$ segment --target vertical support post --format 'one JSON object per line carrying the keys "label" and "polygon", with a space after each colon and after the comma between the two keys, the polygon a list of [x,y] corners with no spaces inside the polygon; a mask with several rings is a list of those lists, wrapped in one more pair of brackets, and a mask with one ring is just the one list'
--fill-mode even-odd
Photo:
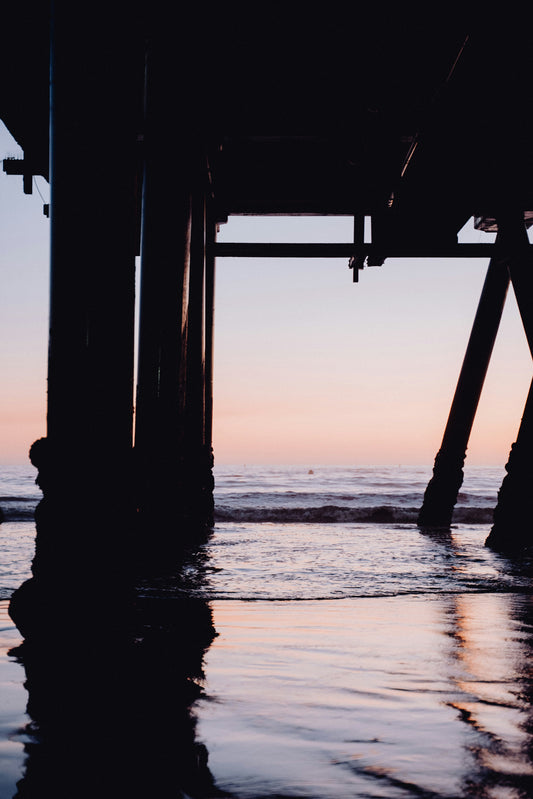
{"label": "vertical support post", "polygon": [[51,274],[48,394],[48,439],[63,456],[71,454],[75,440],[82,450],[104,451],[121,458],[132,446],[134,286],[135,266],[135,97],[131,79],[133,55],[116,48],[116,37],[120,39],[121,21],[106,12],[106,26],[98,22],[99,10],[92,9],[83,22],[69,3],[57,1],[54,5],[51,82]]}
{"label": "vertical support post", "polygon": [[[198,84],[184,79],[169,86],[169,75],[188,75],[186,26],[181,30],[183,47],[176,50],[175,29],[158,31],[149,38],[146,71],[145,126],[145,169],[143,194],[139,349],[135,448],[140,516],[150,524],[150,547],[155,558],[167,560],[178,554],[186,539],[203,527],[205,504],[212,505],[212,488],[208,491],[209,479],[204,476],[206,458],[211,472],[210,426],[205,413],[212,394],[206,388],[206,358],[210,357],[210,343],[206,343],[206,324],[211,325],[206,307],[206,291],[213,293],[206,272],[206,230],[207,158],[201,141],[203,125],[201,116],[195,119],[197,126],[184,132],[182,121],[169,104],[169,92],[175,93],[184,108],[192,108],[197,101]],[[172,504],[161,502],[161,495],[172,497]]]}
{"label": "vertical support post", "polygon": [[187,380],[186,414],[187,418],[186,445],[189,452],[194,459],[205,443],[205,286],[206,264],[206,194],[201,167],[197,173],[198,177],[193,190],[192,212],[191,256],[188,315]]}
{"label": "vertical support post", "polygon": [[[354,216],[354,227],[353,234],[354,244],[362,247],[364,243],[364,236],[365,218],[363,214],[355,211]],[[363,269],[365,264],[366,256],[360,252],[359,254],[350,258],[349,264],[349,268],[353,270],[352,275],[353,283],[358,282],[359,278],[359,271]]]}
{"label": "vertical support post", "polygon": [[[447,422],[440,449],[435,459],[433,475],[426,489],[418,520],[418,526],[429,527],[449,526],[459,490],[463,480],[463,467],[470,435],[506,299],[509,283],[509,273],[505,262],[495,257],[490,262]],[[496,242],[501,243],[499,235]]]}
{"label": "vertical support post", "polygon": [[135,253],[136,89],[132,74],[137,70],[133,44],[116,47],[125,37],[123,16],[106,8],[90,8],[81,20],[73,5],[59,0],[54,4],[52,30],[51,111],[51,270],[48,394],[48,441],[60,463],[61,481],[71,472],[73,461],[85,474],[83,479],[92,484],[115,480],[122,474],[132,446]]}
{"label": "vertical support post", "polygon": [[[129,569],[130,471],[133,401],[134,303],[136,226],[135,205],[137,96],[135,39],[121,13],[100,1],[80,7],[64,0],[52,2],[50,111],[51,261],[47,436],[32,446],[30,453],[44,497],[36,513],[37,531],[33,576],[13,597],[14,619],[37,636],[48,626],[47,609],[53,608],[56,621],[81,634],[99,610],[94,605],[101,601],[109,617],[118,618],[110,609],[110,600],[121,587]],[[98,582],[97,598],[92,587]]]}
{"label": "vertical support post", "polygon": [[167,94],[168,50],[152,42],[147,56],[145,112],[145,156],[143,189],[140,306],[135,446],[138,488],[137,502],[141,511],[153,520],[154,515],[169,515],[169,508],[163,506],[160,499],[162,491],[168,488],[168,496],[175,496],[181,477],[185,425],[187,312],[192,220],[190,171],[186,163],[188,152],[177,132],[173,116],[169,111]]}
{"label": "vertical support post", "polygon": [[[184,511],[193,526],[210,527],[213,522],[213,480],[212,471],[213,459],[211,445],[211,423],[210,418],[212,403],[211,388],[206,384],[210,381],[212,364],[212,309],[214,273],[207,254],[208,217],[207,208],[207,165],[203,151],[198,154],[196,178],[193,191],[190,276],[189,290],[187,360],[186,430],[185,434]],[[208,296],[211,308],[207,309],[206,301]]]}
{"label": "vertical support post", "polygon": [[214,366],[214,330],[216,259],[213,253],[213,246],[216,240],[216,223],[208,205],[207,224],[207,244],[205,290],[206,299],[205,304],[205,426],[205,445],[212,453],[213,441],[213,388]]}

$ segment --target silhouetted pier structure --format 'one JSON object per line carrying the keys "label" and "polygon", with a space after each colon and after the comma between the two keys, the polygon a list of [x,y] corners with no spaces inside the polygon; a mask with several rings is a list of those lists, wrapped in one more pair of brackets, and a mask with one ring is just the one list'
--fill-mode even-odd
{"label": "silhouetted pier structure", "polygon": [[[51,273],[47,443],[39,452],[45,504],[39,520],[60,549],[79,561],[107,542],[111,581],[134,537],[148,557],[180,545],[194,526],[210,527],[212,519],[212,379],[215,258],[230,256],[298,257],[347,257],[357,280],[359,270],[394,257],[490,257],[491,264],[444,439],[420,517],[420,524],[449,524],[460,480],[467,443],[510,277],[530,344],[532,335],[531,251],[525,231],[524,214],[533,208],[532,114],[526,101],[532,56],[525,28],[504,17],[491,21],[464,9],[459,17],[430,8],[408,15],[401,9],[356,11],[346,2],[311,8],[290,3],[279,11],[228,4],[184,5],[176,17],[166,4],[144,2],[79,5],[59,0],[10,7],[4,14],[5,41],[1,57],[10,79],[0,99],[0,116],[24,150],[24,159],[3,161],[6,172],[23,175],[24,191],[30,192],[33,174],[50,179]],[[216,243],[216,228],[231,215],[341,215],[354,217],[354,240],[339,244]],[[496,244],[458,244],[458,233],[472,215],[499,228]],[[135,256],[142,260],[135,426],[133,413]],[[530,543],[530,535],[501,519],[494,545]],[[82,531],[75,539],[63,523],[58,496],[77,507]],[[126,535],[117,520],[130,514],[150,525],[151,534]],[[173,508],[161,507],[160,496],[175,496]],[[371,219],[371,240],[364,238],[364,218]]]}
{"label": "silhouetted pier structure", "polygon": [[[23,655],[30,697],[28,709],[41,734],[38,745],[29,744],[23,796],[55,792],[58,772],[80,796],[134,796],[217,795],[187,709],[198,695],[203,653],[215,634],[208,605],[174,596],[131,597],[131,572],[160,573],[182,561],[211,527],[213,510],[212,439],[215,258],[234,256],[347,258],[356,281],[363,267],[381,265],[388,257],[490,258],[490,265],[441,448],[420,516],[420,525],[449,525],[461,480],[468,440],[509,284],[515,292],[529,343],[533,347],[533,255],[525,232],[533,206],[533,119],[528,102],[532,55],[529,26],[509,13],[464,9],[456,16],[445,6],[369,8],[351,3],[265,5],[73,2],[28,0],[2,9],[2,25],[0,117],[24,151],[24,159],[5,159],[4,171],[22,177],[22,190],[31,193],[34,174],[50,181],[51,271],[47,432],[30,450],[44,496],[36,512],[37,536],[33,575],[12,597],[11,613],[25,639]],[[216,227],[233,215],[346,215],[354,218],[354,240],[335,244],[216,243]],[[533,404],[530,394],[499,497],[489,544],[503,550],[532,544],[529,502],[533,440]],[[458,233],[472,215],[498,231],[496,244],[459,244]],[[138,255],[141,265],[137,382],[134,417],[135,270]],[[50,655],[50,626],[59,629],[65,672],[58,672]],[[115,705],[124,727],[102,733],[100,722]],[[98,737],[101,769],[95,768],[93,746]],[[68,737],[74,713],[82,728]],[[371,238],[365,238],[365,217],[371,221]]]}

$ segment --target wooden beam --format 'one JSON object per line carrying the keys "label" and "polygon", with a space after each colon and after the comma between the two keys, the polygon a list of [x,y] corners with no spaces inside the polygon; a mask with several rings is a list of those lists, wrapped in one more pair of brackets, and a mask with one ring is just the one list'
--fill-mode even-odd
{"label": "wooden beam", "polygon": [[[214,361],[214,327],[215,305],[215,277],[216,269],[215,258],[210,248],[206,257],[205,280],[205,317],[204,321],[205,327],[205,446],[211,450],[213,441],[213,383]],[[206,232],[208,245],[216,240],[216,226],[208,205]]]}
{"label": "wooden beam", "polygon": [[490,548],[503,552],[515,552],[531,547],[533,540],[533,531],[529,513],[531,490],[533,475],[532,457],[533,445],[533,381],[529,391],[516,441],[512,446],[508,461],[505,467],[506,473],[498,494],[498,501],[493,515],[494,524],[485,543]]}
{"label": "wooden beam", "polygon": [[[218,258],[350,258],[357,255],[392,258],[436,258],[440,259],[461,258],[487,258],[498,257],[502,251],[498,244],[476,244],[460,243],[445,247],[412,244],[412,246],[390,244],[386,247],[352,242],[338,243],[323,243],[217,242],[211,245],[212,254]],[[529,251],[533,254],[533,245],[529,245]]]}

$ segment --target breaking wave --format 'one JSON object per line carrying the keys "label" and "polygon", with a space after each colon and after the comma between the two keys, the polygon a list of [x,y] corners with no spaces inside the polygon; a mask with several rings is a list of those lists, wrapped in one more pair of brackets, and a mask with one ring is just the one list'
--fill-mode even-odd
{"label": "breaking wave", "polygon": [[[378,505],[370,507],[345,507],[334,505],[325,505],[317,507],[265,507],[261,508],[243,507],[232,507],[217,505],[215,509],[215,522],[291,523],[377,523],[416,524],[420,507],[399,507],[384,505]],[[488,507],[459,507],[455,508],[452,521],[456,523],[473,524],[491,524],[493,520],[493,509]]]}
{"label": "breaking wave", "polygon": [[0,521],[12,522],[25,521],[32,521],[34,517],[35,509],[38,503],[38,499],[25,497],[0,497]]}

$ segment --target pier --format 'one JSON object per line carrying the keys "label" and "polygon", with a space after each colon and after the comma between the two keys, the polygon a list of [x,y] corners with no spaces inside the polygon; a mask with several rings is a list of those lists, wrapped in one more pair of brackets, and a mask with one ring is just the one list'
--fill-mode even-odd
{"label": "pier", "polygon": [[[527,340],[532,347],[531,252],[526,230],[532,220],[533,164],[529,145],[532,124],[525,100],[530,63],[529,46],[514,25],[462,15],[460,21],[443,17],[437,24],[429,10],[409,20],[398,10],[385,21],[369,10],[352,20],[343,2],[323,14],[285,8],[282,19],[266,14],[259,29],[250,10],[210,4],[208,14],[186,5],[178,21],[162,6],[143,3],[75,8],[60,0],[30,4],[34,13],[22,20],[18,9],[8,11],[6,29],[12,33],[2,57],[11,79],[2,97],[1,117],[24,151],[24,159],[5,159],[4,171],[22,177],[22,191],[31,192],[34,174],[50,181],[51,268],[47,430],[38,460],[45,508],[38,521],[63,550],[72,546],[52,503],[57,494],[72,496],[87,509],[84,520],[94,530],[97,519],[133,516],[134,539],[150,557],[179,549],[192,532],[212,525],[213,332],[215,304],[215,262],[226,257],[347,257],[356,282],[363,268],[383,264],[389,257],[489,257],[490,265],[433,476],[418,519],[421,526],[449,526],[475,414],[510,282],[516,294]],[[217,229],[233,215],[350,215],[354,221],[354,240],[336,244],[216,243]],[[460,244],[457,233],[471,216],[480,230],[498,230],[495,244]],[[516,547],[516,523],[499,507],[497,532],[488,539],[492,546]],[[141,268],[137,382],[134,388],[135,290],[136,257]],[[142,525],[170,518],[172,532],[151,535],[148,554]],[[122,568],[124,544],[113,523],[115,562],[110,574]],[[94,536],[82,534],[76,547],[87,555],[95,547]],[[160,493],[176,497],[172,508],[161,506]]]}
{"label": "pier", "polygon": [[[186,796],[223,796],[211,780],[205,753],[194,737],[194,719],[187,712],[201,692],[202,657],[216,635],[208,602],[186,597],[186,585],[170,598],[157,590],[143,594],[134,589],[187,564],[213,529],[213,335],[216,315],[216,270],[226,258],[346,258],[348,291],[365,291],[360,273],[391,258],[482,258],[490,261],[443,436],[417,522],[421,529],[449,528],[462,480],[467,448],[508,292],[511,286],[517,301],[526,339],[533,356],[533,247],[527,229],[533,224],[533,116],[528,103],[533,61],[528,25],[464,9],[459,17],[428,4],[424,10],[365,9],[343,1],[310,7],[293,3],[279,9],[254,4],[13,2],[3,12],[2,74],[9,76],[0,92],[0,117],[25,154],[23,158],[5,158],[2,169],[31,194],[34,176],[50,182],[50,203],[42,211],[50,219],[50,332],[48,349],[47,427],[36,442],[27,442],[43,498],[37,508],[33,576],[12,595],[10,614],[25,640],[18,653],[28,677],[31,716],[43,732],[23,795],[56,785],[47,768],[60,752],[73,712],[90,715],[93,702],[104,716],[117,698],[126,729],[108,793],[91,778],[75,795],[117,796],[126,783],[131,796],[148,796],[153,789],[150,757],[140,781],[131,770],[131,751],[141,763],[147,751],[158,764],[156,793],[168,796],[167,778],[174,777]],[[513,555],[533,545],[530,517],[527,513],[533,456],[533,388],[510,454],[486,546]],[[350,216],[354,235],[342,243],[217,242],[217,233],[231,216]],[[69,660],[68,676],[49,666],[49,631],[51,622],[62,631]],[[69,742],[69,776],[77,783],[97,730],[85,727],[80,747]],[[459,231],[474,217],[477,230],[497,233],[495,243],[459,243]],[[110,763],[117,755],[111,734],[102,744]],[[115,671],[93,651],[97,638]],[[136,318],[136,271],[140,268],[139,318]],[[164,745],[153,743],[151,730],[160,730]]]}
{"label": "pier", "polygon": [[[186,5],[177,21],[163,5],[140,2],[77,8],[58,2],[31,2],[31,15],[10,8],[4,25],[10,36],[1,58],[10,80],[1,98],[0,116],[23,149],[25,158],[4,160],[4,171],[22,177],[22,190],[31,193],[33,174],[50,180],[51,274],[47,445],[45,498],[67,484],[92,507],[101,505],[113,485],[114,509],[133,507],[141,519],[174,516],[176,541],[187,536],[192,520],[208,527],[212,518],[212,433],[214,288],[215,260],[230,256],[347,257],[356,282],[362,269],[395,257],[489,257],[491,265],[432,480],[420,516],[420,525],[448,525],[460,482],[462,466],[509,279],[517,295],[526,335],[531,344],[530,251],[524,226],[531,223],[532,193],[531,120],[525,100],[531,58],[525,37],[510,20],[491,21],[465,11],[458,20],[419,10],[411,20],[399,9],[382,19],[376,10],[351,15],[348,4],[337,3],[324,14],[291,6],[279,15],[265,14],[259,27],[250,9],[210,3],[205,12]],[[216,243],[216,229],[234,214],[354,216],[354,240],[338,244]],[[473,215],[479,228],[500,231],[496,244],[459,244],[456,234]],[[136,256],[141,261],[138,378],[134,389],[134,284]],[[175,507],[162,509],[157,496],[160,484],[175,486]],[[515,536],[512,522],[497,537],[499,547]],[[153,553],[172,542],[153,539]],[[364,235],[365,219],[371,224],[371,238]],[[77,463],[71,472],[59,464]]]}

